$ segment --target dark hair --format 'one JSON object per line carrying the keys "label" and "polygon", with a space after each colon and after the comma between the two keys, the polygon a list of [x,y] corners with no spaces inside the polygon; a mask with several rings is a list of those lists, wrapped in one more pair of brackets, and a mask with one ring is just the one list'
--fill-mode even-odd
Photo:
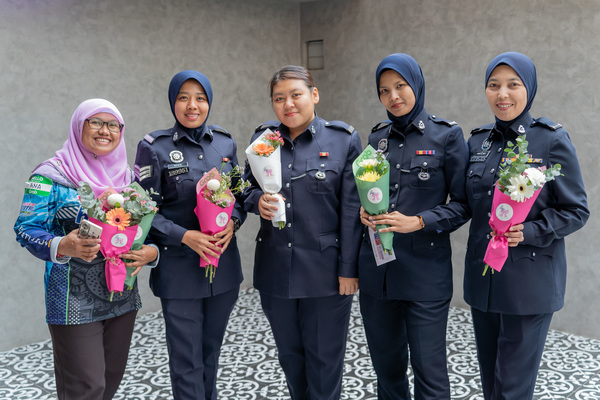
{"label": "dark hair", "polygon": [[298,79],[303,81],[307,86],[310,89],[314,88],[315,86],[312,76],[308,70],[308,69],[302,66],[289,65],[282,68],[274,74],[270,81],[270,96],[272,100],[273,89],[275,85],[279,82],[283,80],[292,79]]}

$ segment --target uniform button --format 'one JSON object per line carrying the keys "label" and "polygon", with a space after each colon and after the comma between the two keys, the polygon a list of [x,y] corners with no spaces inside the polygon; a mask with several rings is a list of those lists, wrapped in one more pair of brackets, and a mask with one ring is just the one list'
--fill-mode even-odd
{"label": "uniform button", "polygon": [[492,195],[492,191],[490,190],[488,190],[488,196],[491,196]]}
{"label": "uniform button", "polygon": [[258,241],[261,242],[262,240],[262,238],[258,238]]}
{"label": "uniform button", "polygon": [[401,143],[399,144],[399,148],[401,148],[405,145],[402,143]]}
{"label": "uniform button", "polygon": [[179,180],[179,176],[178,175],[175,179],[177,182]]}
{"label": "uniform button", "polygon": [[320,167],[323,168],[325,167],[325,164],[320,164]]}
{"label": "uniform button", "polygon": [[472,176],[473,174],[473,170],[470,170],[469,172],[469,176]]}
{"label": "uniform button", "polygon": [[396,169],[400,169],[400,164],[396,164]]}
{"label": "uniform button", "polygon": [[490,234],[487,234],[486,237],[489,241],[490,238]]}
{"label": "uniform button", "polygon": [[292,224],[290,223],[288,223],[287,226],[289,228],[291,228]]}
{"label": "uniform button", "polygon": [[291,248],[292,247],[292,243],[288,243],[288,248]]}
{"label": "uniform button", "polygon": [[499,153],[503,150],[502,149],[500,146],[497,150],[498,154]]}
{"label": "uniform button", "polygon": [[292,164],[288,164],[288,168],[289,170],[292,166]]}
{"label": "uniform button", "polygon": [[391,208],[394,209],[395,209],[395,204],[391,204]]}
{"label": "uniform button", "polygon": [[491,212],[488,212],[488,217],[491,217]]}
{"label": "uniform button", "polygon": [[534,252],[532,252],[532,256],[535,257],[536,255],[536,253]]}
{"label": "uniform button", "polygon": [[491,175],[492,174],[496,171],[495,170],[493,167],[490,171]]}
{"label": "uniform button", "polygon": [[428,165],[427,162],[423,162],[423,166],[426,167]]}
{"label": "uniform button", "polygon": [[290,187],[290,183],[288,183],[290,182],[286,183],[286,187],[289,188]]}
{"label": "uniform button", "polygon": [[198,159],[201,160],[203,159],[203,155],[201,153],[199,156],[198,154]]}
{"label": "uniform button", "polygon": [[167,246],[164,246],[163,249],[165,252],[167,250]]}
{"label": "uniform button", "polygon": [[434,242],[431,242],[430,245],[432,248],[434,246]]}
{"label": "uniform button", "polygon": [[399,188],[399,184],[395,184],[394,186],[396,190],[397,189]]}
{"label": "uniform button", "polygon": [[291,208],[291,204],[289,203],[288,202],[286,206],[288,209]]}

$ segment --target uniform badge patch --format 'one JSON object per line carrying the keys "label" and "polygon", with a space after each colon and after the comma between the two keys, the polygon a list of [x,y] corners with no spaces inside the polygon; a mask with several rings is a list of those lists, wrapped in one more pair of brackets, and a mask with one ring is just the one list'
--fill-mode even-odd
{"label": "uniform badge patch", "polygon": [[388,141],[385,137],[384,139],[381,139],[378,143],[378,149],[384,152],[387,150],[388,146]]}
{"label": "uniform badge patch", "polygon": [[173,163],[181,163],[184,159],[182,152],[177,150],[174,150],[169,153],[169,155],[170,161]]}

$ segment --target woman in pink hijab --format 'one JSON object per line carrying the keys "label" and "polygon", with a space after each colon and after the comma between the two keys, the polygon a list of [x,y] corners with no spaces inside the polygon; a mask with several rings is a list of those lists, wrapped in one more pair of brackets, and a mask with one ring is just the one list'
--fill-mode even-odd
{"label": "woman in pink hijab", "polygon": [[[45,261],[46,318],[52,339],[54,356],[57,396],[59,400],[112,399],[124,374],[136,314],[141,305],[137,285],[110,300],[104,270],[104,260],[99,250],[99,239],[86,239],[78,237],[79,225],[84,216],[78,199],[77,188],[81,182],[87,182],[97,195],[109,187],[120,190],[132,182],[132,172],[127,163],[124,135],[124,121],[118,109],[109,101],[101,99],[89,99],[80,104],[72,116],[68,139],[53,157],[40,164],[33,172],[26,186],[20,213],[14,227],[18,242],[35,256]],[[155,246],[144,245],[140,250],[127,252],[121,257],[135,260],[128,266],[139,268],[158,258],[158,251]]]}

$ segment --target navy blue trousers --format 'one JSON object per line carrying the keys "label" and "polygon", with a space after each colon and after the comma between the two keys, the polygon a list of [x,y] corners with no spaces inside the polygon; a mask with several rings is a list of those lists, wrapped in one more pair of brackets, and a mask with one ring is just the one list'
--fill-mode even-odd
{"label": "navy blue trousers", "polygon": [[411,400],[407,371],[410,350],[410,360],[414,375],[414,399],[419,400],[450,400],[450,389],[446,359],[446,329],[450,300],[421,302],[387,299],[379,299],[362,292],[360,292],[360,303],[364,326],[373,366],[377,376],[378,400]]}
{"label": "navy blue trousers", "polygon": [[175,400],[217,400],[216,381],[220,351],[229,316],[239,295],[239,288],[235,289],[215,296],[197,299],[167,299],[161,298],[161,302],[165,321],[167,346],[169,357],[169,363],[173,394]]}
{"label": "navy blue trousers", "polygon": [[292,400],[335,400],[340,399],[345,352],[352,301],[353,296],[336,295],[316,298],[284,299],[271,296],[261,293],[261,301],[264,313],[269,321],[278,350],[279,362],[285,374]]}
{"label": "navy blue trousers", "polygon": [[485,312],[472,308],[471,311],[473,320],[484,398],[488,400],[531,400],[533,396],[537,376],[546,338],[553,314],[525,315],[524,316]]}

